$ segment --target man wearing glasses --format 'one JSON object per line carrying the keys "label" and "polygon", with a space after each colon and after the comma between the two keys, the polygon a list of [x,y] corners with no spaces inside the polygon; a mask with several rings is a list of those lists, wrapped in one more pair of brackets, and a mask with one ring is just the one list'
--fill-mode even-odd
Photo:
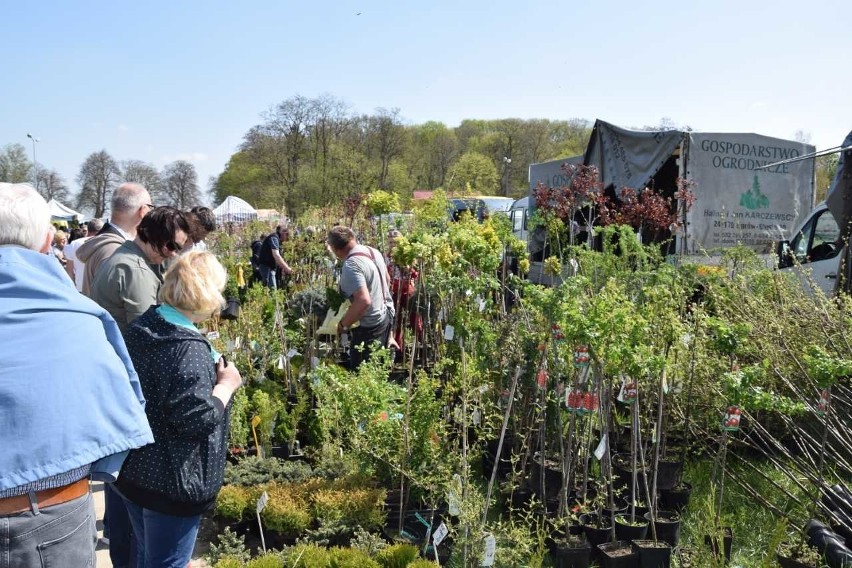
{"label": "man wearing glasses", "polygon": [[157,294],[162,283],[162,276],[158,266],[167,259],[178,255],[187,243],[190,226],[182,211],[172,207],[158,207],[151,210],[142,220],[137,229],[135,238],[124,242],[111,257],[102,263],[92,284],[90,297],[108,311],[116,321],[123,335],[130,323],[157,302]]}
{"label": "man wearing glasses", "polygon": [[91,287],[101,263],[110,257],[118,248],[121,244],[136,237],[137,228],[144,216],[153,208],[150,195],[144,186],[136,183],[125,183],[116,188],[112,196],[110,221],[104,225],[97,235],[91,238],[77,249],[76,256],[85,265],[82,286],[82,292],[91,298]]}

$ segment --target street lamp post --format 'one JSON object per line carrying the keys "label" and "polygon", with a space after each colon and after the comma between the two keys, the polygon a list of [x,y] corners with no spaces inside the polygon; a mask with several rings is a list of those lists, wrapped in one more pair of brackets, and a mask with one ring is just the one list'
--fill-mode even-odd
{"label": "street lamp post", "polygon": [[508,197],[509,193],[509,170],[512,160],[511,158],[504,156],[503,161],[504,165],[504,169],[503,178],[504,178],[503,187],[504,196]]}
{"label": "street lamp post", "polygon": [[40,138],[34,137],[31,133],[27,133],[27,137],[32,140],[33,154],[33,180],[36,191],[38,191],[37,165],[36,156],[36,143],[40,141]]}

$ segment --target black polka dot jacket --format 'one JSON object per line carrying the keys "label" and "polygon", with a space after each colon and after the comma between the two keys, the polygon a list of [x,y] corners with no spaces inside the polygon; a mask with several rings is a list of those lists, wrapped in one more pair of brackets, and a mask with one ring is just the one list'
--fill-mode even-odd
{"label": "black polka dot jacket", "polygon": [[212,393],[217,380],[210,345],[200,333],[169,323],[158,314],[154,305],[129,326],[125,339],[132,360],[139,377],[146,403],[146,413],[154,435],[154,443],[132,451],[125,462],[116,485],[127,498],[145,508],[176,516],[191,516],[199,514],[212,506],[223,481],[228,436],[229,410]]}

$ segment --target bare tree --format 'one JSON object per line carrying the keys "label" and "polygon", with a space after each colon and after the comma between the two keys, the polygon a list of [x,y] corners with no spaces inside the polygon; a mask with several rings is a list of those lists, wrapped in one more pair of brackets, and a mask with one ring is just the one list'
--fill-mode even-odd
{"label": "bare tree", "polygon": [[105,149],[89,155],[84,162],[77,177],[77,182],[81,188],[76,204],[78,208],[90,208],[94,210],[94,217],[102,217],[115,187],[120,180],[122,175],[118,163]]}
{"label": "bare tree", "polygon": [[37,191],[48,201],[52,199],[62,202],[67,201],[70,196],[68,188],[65,181],[59,173],[55,170],[49,170],[43,166],[39,166],[37,175],[38,183]]}
{"label": "bare tree", "polygon": [[31,176],[31,171],[32,165],[27,156],[26,150],[22,144],[6,144],[0,153],[0,182],[17,183],[32,181]]}
{"label": "bare tree", "polygon": [[399,108],[390,109],[376,108],[376,115],[370,117],[368,123],[370,137],[369,141],[371,149],[377,151],[380,164],[378,186],[383,189],[387,188],[388,169],[392,159],[402,155],[406,141],[406,131],[401,121]]}
{"label": "bare tree", "polygon": [[171,205],[182,210],[186,210],[201,203],[201,194],[198,183],[198,177],[194,164],[184,160],[178,160],[165,166],[163,170],[164,194],[166,204]]}
{"label": "bare tree", "polygon": [[129,182],[138,183],[144,186],[148,191],[153,202],[156,203],[165,200],[163,179],[155,166],[140,160],[127,160],[122,163],[123,175],[123,182]]}

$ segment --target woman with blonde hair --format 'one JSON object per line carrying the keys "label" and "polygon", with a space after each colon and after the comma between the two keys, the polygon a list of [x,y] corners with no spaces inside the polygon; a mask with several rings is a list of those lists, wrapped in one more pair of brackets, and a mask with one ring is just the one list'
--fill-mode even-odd
{"label": "woman with blonde hair", "polygon": [[125,499],[138,549],[138,568],[185,568],[191,557],[202,513],[212,507],[223,480],[227,446],[230,399],[243,382],[238,370],[219,355],[195,326],[220,310],[224,303],[222,294],[227,278],[226,271],[210,252],[189,251],[178,258],[166,273],[158,296],[161,304],[153,306],[129,325],[125,340],[146,400],[146,413],[154,435],[154,443],[131,452],[115,485]]}

